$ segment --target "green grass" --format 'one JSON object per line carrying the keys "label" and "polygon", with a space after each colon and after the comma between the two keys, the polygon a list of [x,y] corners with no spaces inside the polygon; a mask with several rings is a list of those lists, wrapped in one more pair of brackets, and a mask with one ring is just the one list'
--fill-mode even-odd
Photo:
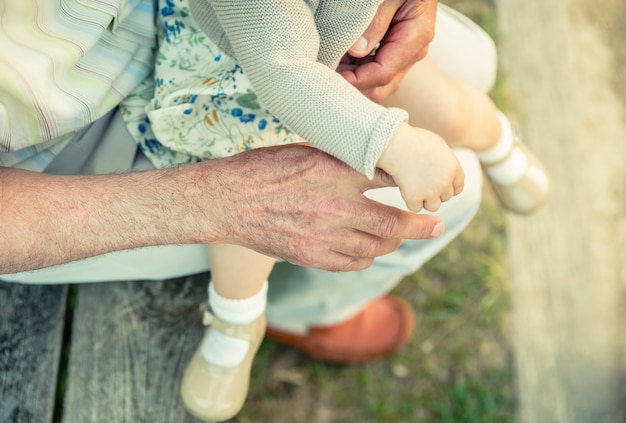
{"label": "green grass", "polygon": [[[506,274],[507,262],[505,252],[505,220],[502,211],[496,206],[490,191],[486,189],[482,206],[473,222],[454,242],[415,274],[408,277],[397,287],[396,292],[411,303],[416,313],[416,331],[410,342],[395,355],[368,363],[349,366],[329,365],[313,361],[298,352],[269,341],[264,342],[255,362],[249,399],[243,411],[233,421],[239,422],[306,423],[376,422],[413,423],[513,423],[515,411],[512,369],[507,335],[508,296]],[[497,40],[494,6],[489,0],[458,0],[446,2],[479,23]],[[501,77],[491,95],[501,108],[507,110],[506,82]]]}

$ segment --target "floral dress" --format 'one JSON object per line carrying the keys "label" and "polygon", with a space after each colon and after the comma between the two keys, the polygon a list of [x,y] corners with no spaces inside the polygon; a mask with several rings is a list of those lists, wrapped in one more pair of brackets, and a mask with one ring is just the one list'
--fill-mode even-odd
{"label": "floral dress", "polygon": [[123,116],[128,128],[142,150],[157,168],[229,156],[249,149],[304,141],[285,126],[261,105],[242,69],[235,61],[225,54],[199,29],[190,14],[187,0],[159,0],[159,14],[157,22],[159,45],[156,59],[154,77],[145,81],[141,87],[123,102]]}

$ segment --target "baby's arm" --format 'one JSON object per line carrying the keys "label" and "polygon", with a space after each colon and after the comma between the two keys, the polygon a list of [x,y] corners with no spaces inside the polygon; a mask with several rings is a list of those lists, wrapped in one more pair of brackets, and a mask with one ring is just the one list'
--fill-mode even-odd
{"label": "baby's arm", "polygon": [[[229,43],[228,47],[244,70],[263,106],[267,108],[289,128],[318,148],[332,155],[369,177],[373,176],[378,158],[388,142],[391,135],[408,116],[404,110],[385,108],[369,100],[327,64],[319,63],[320,39],[314,13],[304,0],[250,0],[246,1],[210,0],[203,5],[208,5],[222,27],[225,38],[216,41],[223,42],[226,38]],[[364,29],[376,11],[378,0],[357,2],[359,6],[371,7],[371,11],[355,10]],[[206,33],[210,33],[212,29],[203,25],[200,6],[194,7],[198,0],[191,2],[193,16]],[[350,46],[352,41],[345,42],[345,51],[337,53],[337,61]]]}
{"label": "baby's arm", "polygon": [[449,147],[441,137],[430,131],[403,124],[396,132],[379,159],[378,166],[392,176],[399,187],[403,198],[410,210],[417,212],[423,208],[429,211],[435,211],[440,207],[441,203],[448,200],[462,191],[464,183],[464,174],[456,157]]}
{"label": "baby's arm", "polygon": [[[441,202],[460,191],[462,184],[462,172],[455,157],[440,138],[427,131],[412,128],[405,124],[409,114],[402,110],[384,107],[369,100],[331,67],[332,58],[324,55],[334,51],[338,61],[352,43],[352,36],[341,36],[315,19],[345,28],[353,16],[354,24],[366,28],[377,9],[379,0],[364,0],[354,4],[367,10],[346,10],[353,3],[328,3],[327,7],[312,11],[305,0],[250,0],[243,2],[228,0],[208,0],[208,4],[217,19],[229,44],[226,48],[233,54],[246,73],[261,103],[292,130],[318,148],[336,157],[371,178],[377,165],[393,176],[410,208],[416,211],[423,209],[436,210]],[[337,36],[331,38],[341,45],[324,44],[324,52],[320,53],[322,41],[319,30]],[[193,17],[201,17],[202,9],[196,9],[191,1]],[[324,18],[324,14],[328,15],[336,5],[336,16]],[[204,27],[207,34],[216,28]],[[342,12],[346,22],[340,26]],[[356,27],[356,38],[362,33]]]}

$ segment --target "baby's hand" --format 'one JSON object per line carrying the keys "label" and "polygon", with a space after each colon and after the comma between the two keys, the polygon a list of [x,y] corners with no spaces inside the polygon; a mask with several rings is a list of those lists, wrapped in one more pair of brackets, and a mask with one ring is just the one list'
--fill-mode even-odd
{"label": "baby's hand", "polygon": [[396,132],[378,161],[377,166],[392,176],[399,187],[401,194],[409,209],[418,213],[422,208],[432,212],[438,210],[441,204],[462,191],[464,183],[464,173],[458,160],[449,147],[441,137],[429,131],[403,124]]}

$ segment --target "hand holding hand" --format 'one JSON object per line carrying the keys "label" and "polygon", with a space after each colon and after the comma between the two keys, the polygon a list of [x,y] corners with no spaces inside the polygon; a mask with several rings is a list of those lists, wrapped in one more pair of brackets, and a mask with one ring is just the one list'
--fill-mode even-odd
{"label": "hand holding hand", "polygon": [[403,198],[409,209],[417,213],[423,209],[433,212],[438,210],[441,204],[462,191],[464,183],[464,173],[455,155],[442,138],[432,132],[403,124],[396,132],[378,162],[378,167],[391,175],[399,187]]}
{"label": "hand holding hand", "polygon": [[[434,36],[435,21],[437,8],[437,0],[385,0],[379,7],[377,14],[364,34],[352,47],[338,68],[339,73],[349,82],[374,101],[380,103],[395,90],[412,65],[427,55],[428,47]],[[370,55],[378,45],[374,54]]]}
{"label": "hand holding hand", "polygon": [[[381,172],[371,181],[334,158],[316,149],[303,146],[292,145],[257,149],[214,162],[224,167],[219,173],[222,196],[211,199],[206,205],[207,221],[212,229],[220,228],[219,242],[241,245],[274,257],[278,257],[299,265],[337,271],[359,270],[370,266],[374,258],[394,251],[404,239],[420,239],[436,237],[442,233],[443,225],[439,218],[407,212],[370,200],[362,194],[370,189],[396,185],[389,176]],[[202,229],[202,219],[197,226]],[[194,199],[202,194],[194,194]]]}

